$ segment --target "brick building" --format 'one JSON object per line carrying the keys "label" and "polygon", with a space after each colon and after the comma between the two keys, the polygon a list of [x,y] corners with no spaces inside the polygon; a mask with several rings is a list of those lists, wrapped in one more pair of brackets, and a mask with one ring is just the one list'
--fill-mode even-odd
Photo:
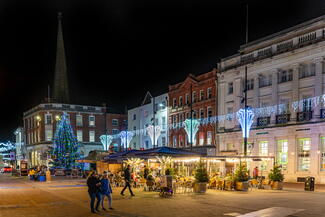
{"label": "brick building", "polygon": [[[215,70],[196,76],[190,73],[184,81],[174,85],[169,85],[169,124],[173,126],[178,123],[182,123],[187,119],[191,119],[191,107],[192,109],[192,119],[198,119],[198,120],[211,117],[216,116],[216,70]],[[187,134],[183,127],[174,127],[169,132],[169,143],[171,147],[186,148],[191,148],[200,152],[211,154],[215,153],[215,124],[208,124],[204,125],[200,125],[196,137],[196,142],[191,145],[187,138]]]}

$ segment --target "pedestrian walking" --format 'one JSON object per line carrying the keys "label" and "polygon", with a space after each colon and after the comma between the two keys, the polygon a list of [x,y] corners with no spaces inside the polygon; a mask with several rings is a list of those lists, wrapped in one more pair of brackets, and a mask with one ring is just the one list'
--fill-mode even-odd
{"label": "pedestrian walking", "polygon": [[[96,213],[95,210],[98,212],[100,211],[98,210],[100,203],[101,199],[100,188],[101,184],[100,180],[99,180],[96,172],[92,172],[87,181],[88,191],[90,198],[90,205],[91,211],[92,213]],[[96,208],[94,207],[95,199],[97,199],[96,206]]]}
{"label": "pedestrian walking", "polygon": [[258,178],[258,175],[259,171],[257,166],[256,166],[253,171],[253,178],[256,179]]}
{"label": "pedestrian walking", "polygon": [[109,209],[113,209],[112,206],[112,190],[109,178],[108,177],[108,173],[104,174],[102,179],[101,180],[101,205],[103,210],[106,210],[104,206],[104,202],[106,196],[108,200],[108,205]]}
{"label": "pedestrian walking", "polygon": [[124,192],[127,187],[128,187],[128,188],[130,192],[131,196],[135,196],[132,191],[131,188],[131,178],[130,169],[130,165],[127,165],[127,167],[124,171],[125,186],[124,187],[122,191],[121,190],[121,195],[124,196]]}

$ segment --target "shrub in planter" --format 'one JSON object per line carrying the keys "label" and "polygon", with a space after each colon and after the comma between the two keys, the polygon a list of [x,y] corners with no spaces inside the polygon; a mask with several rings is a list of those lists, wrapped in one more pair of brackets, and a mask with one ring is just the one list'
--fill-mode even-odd
{"label": "shrub in planter", "polygon": [[271,182],[271,188],[274,190],[282,190],[283,186],[284,175],[281,172],[280,166],[275,165],[274,167],[268,175],[269,178]]}
{"label": "shrub in planter", "polygon": [[207,184],[209,181],[209,177],[206,168],[205,168],[203,163],[200,163],[198,167],[195,172],[195,177],[196,181],[194,187],[194,192],[199,193],[204,193],[206,192]]}
{"label": "shrub in planter", "polygon": [[234,175],[234,179],[236,184],[235,185],[235,189],[241,191],[247,191],[248,189],[248,183],[249,177],[247,167],[245,165],[241,164],[236,170]]}

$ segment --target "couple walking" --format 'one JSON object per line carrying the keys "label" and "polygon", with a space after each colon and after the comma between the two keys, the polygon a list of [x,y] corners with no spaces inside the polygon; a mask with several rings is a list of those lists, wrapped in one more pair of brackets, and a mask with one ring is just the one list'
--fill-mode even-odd
{"label": "couple walking", "polygon": [[[99,206],[101,202],[102,210],[106,210],[104,206],[104,200],[106,196],[108,199],[108,205],[109,209],[113,209],[112,206],[112,190],[109,179],[108,178],[108,174],[106,173],[105,172],[101,179],[96,172],[93,172],[89,177],[87,181],[88,188],[88,192],[91,200],[90,203],[91,213],[96,213],[95,211],[99,212]],[[97,199],[96,206],[97,207],[94,207],[96,198]]]}

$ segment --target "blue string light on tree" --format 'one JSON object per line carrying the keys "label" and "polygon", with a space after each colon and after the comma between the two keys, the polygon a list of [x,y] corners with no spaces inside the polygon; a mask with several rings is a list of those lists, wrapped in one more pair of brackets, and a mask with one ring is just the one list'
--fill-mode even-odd
{"label": "blue string light on tree", "polygon": [[79,164],[75,161],[80,158],[79,147],[79,145],[76,137],[73,132],[67,113],[64,113],[61,118],[57,125],[56,132],[53,140],[54,146],[53,152],[54,158],[52,162],[52,165],[57,168],[71,169],[74,168],[79,167]]}
{"label": "blue string light on tree", "polygon": [[[248,107],[241,109],[237,112],[237,118],[240,124],[242,129],[243,137],[249,138],[249,134],[251,127],[253,123],[254,118],[254,114],[252,109]],[[245,113],[246,113],[246,117],[245,118]],[[246,122],[246,124],[244,123]],[[246,112],[245,111],[246,109]],[[246,118],[246,121],[245,120]]]}

